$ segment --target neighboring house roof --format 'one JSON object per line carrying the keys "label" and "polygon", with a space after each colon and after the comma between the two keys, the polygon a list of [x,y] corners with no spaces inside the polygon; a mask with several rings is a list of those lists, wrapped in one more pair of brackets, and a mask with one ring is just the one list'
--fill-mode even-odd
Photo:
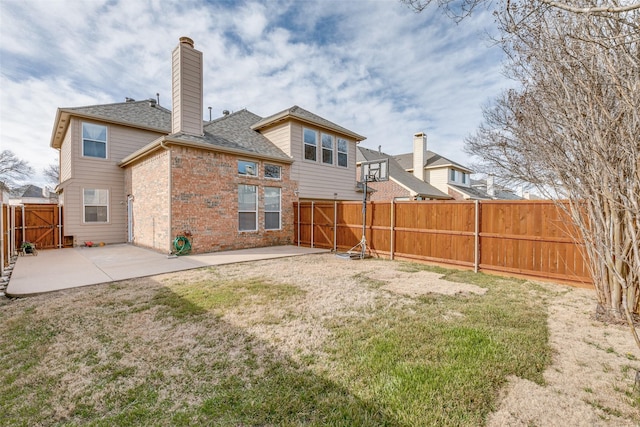
{"label": "neighboring house roof", "polygon": [[69,123],[69,118],[72,116],[109,122],[149,130],[167,133],[171,132],[171,111],[158,105],[154,99],[140,101],[133,101],[109,104],[69,108],[58,108],[56,116],[50,146],[54,148],[60,148]]}
{"label": "neighboring house roof", "polygon": [[505,200],[523,200],[523,197],[518,196],[514,191],[508,188],[498,184],[494,184],[494,195],[492,196],[488,194],[487,187],[487,181],[484,179],[480,180],[471,180],[471,186],[476,190],[484,194],[486,198],[490,199]]}
{"label": "neighboring house roof", "polygon": [[267,127],[277,122],[289,119],[296,119],[305,123],[311,124],[330,129],[336,132],[352,138],[357,142],[365,140],[366,138],[319,116],[304,109],[296,105],[295,106],[265,118],[256,123],[252,127],[252,129],[257,130]]}
{"label": "neighboring house roof", "polygon": [[[448,166],[452,166],[469,173],[473,173],[472,170],[460,164],[431,151],[427,150],[425,169],[444,167]],[[402,154],[394,156],[403,169],[408,170],[413,170],[413,153]]]}
{"label": "neighboring house roof", "polygon": [[448,183],[449,188],[453,189],[466,196],[472,199],[489,199],[487,200],[493,199],[487,193],[472,187],[465,187],[450,183]]}
{"label": "neighboring house roof", "polygon": [[356,161],[358,163],[365,161],[372,161],[376,160],[389,159],[389,178],[411,191],[420,196],[437,199],[449,199],[452,197],[437,189],[428,183],[419,179],[407,171],[395,160],[393,156],[377,151],[372,150],[362,147],[358,147]]}
{"label": "neighboring house roof", "polygon": [[45,197],[43,195],[43,189],[40,187],[33,185],[28,185],[26,189],[22,193],[21,197],[26,198],[26,197],[33,198]]}

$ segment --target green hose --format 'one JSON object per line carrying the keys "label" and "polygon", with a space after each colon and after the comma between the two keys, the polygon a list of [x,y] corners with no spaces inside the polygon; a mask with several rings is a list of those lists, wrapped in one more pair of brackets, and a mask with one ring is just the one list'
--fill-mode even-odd
{"label": "green hose", "polygon": [[191,244],[187,237],[183,236],[177,236],[174,241],[173,244],[175,251],[174,253],[177,255],[184,255],[188,254],[191,250]]}

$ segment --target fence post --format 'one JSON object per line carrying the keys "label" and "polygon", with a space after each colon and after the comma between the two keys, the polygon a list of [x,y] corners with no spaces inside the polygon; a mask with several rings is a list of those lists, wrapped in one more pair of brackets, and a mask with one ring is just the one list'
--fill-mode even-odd
{"label": "fence post", "polygon": [[58,204],[58,248],[62,248],[63,246],[63,236],[62,211],[62,206]]}
{"label": "fence post", "polygon": [[479,200],[475,200],[475,222],[474,245],[474,272],[477,273],[479,269],[479,206],[480,208]]}
{"label": "fence post", "polygon": [[316,202],[312,201],[311,204],[311,228],[310,232],[311,238],[311,248],[314,248],[314,203]]}
{"label": "fence post", "polygon": [[337,252],[337,201],[334,200],[334,215],[333,232],[334,230],[333,237],[333,252]]}
{"label": "fence post", "polygon": [[395,243],[395,230],[394,232],[395,226],[395,201],[393,198],[390,205],[391,206],[390,223],[390,259],[392,260],[394,259]]}
{"label": "fence post", "polygon": [[301,222],[300,215],[300,200],[298,200],[297,205],[297,246],[300,247],[300,226]]}

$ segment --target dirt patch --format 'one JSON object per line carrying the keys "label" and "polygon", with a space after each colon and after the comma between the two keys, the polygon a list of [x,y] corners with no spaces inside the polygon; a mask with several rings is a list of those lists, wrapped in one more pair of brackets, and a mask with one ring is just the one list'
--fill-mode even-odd
{"label": "dirt patch", "polygon": [[448,281],[441,279],[441,275],[436,273],[426,271],[412,272],[405,272],[389,270],[373,271],[369,276],[373,279],[388,282],[381,289],[412,297],[430,294],[457,295],[466,295],[470,294],[483,295],[486,293],[487,289],[475,285]]}
{"label": "dirt patch", "polygon": [[619,325],[609,325],[594,320],[596,300],[594,291],[561,286],[544,284],[554,295],[550,301],[548,322],[551,344],[554,351],[553,364],[543,373],[547,385],[541,386],[520,378],[512,377],[505,391],[498,409],[488,420],[488,426],[566,426],[637,426],[640,419],[640,394],[633,390],[636,369],[640,369],[638,352],[627,328]]}

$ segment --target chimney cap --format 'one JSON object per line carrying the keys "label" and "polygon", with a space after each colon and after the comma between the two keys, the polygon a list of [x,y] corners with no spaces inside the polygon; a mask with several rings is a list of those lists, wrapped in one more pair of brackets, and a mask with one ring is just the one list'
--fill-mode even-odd
{"label": "chimney cap", "polygon": [[414,134],[414,137],[424,137],[425,135],[425,133],[423,132],[418,132]]}
{"label": "chimney cap", "polygon": [[194,42],[191,38],[184,36],[182,37],[180,37],[179,42],[182,44],[186,44],[193,48],[194,46]]}

